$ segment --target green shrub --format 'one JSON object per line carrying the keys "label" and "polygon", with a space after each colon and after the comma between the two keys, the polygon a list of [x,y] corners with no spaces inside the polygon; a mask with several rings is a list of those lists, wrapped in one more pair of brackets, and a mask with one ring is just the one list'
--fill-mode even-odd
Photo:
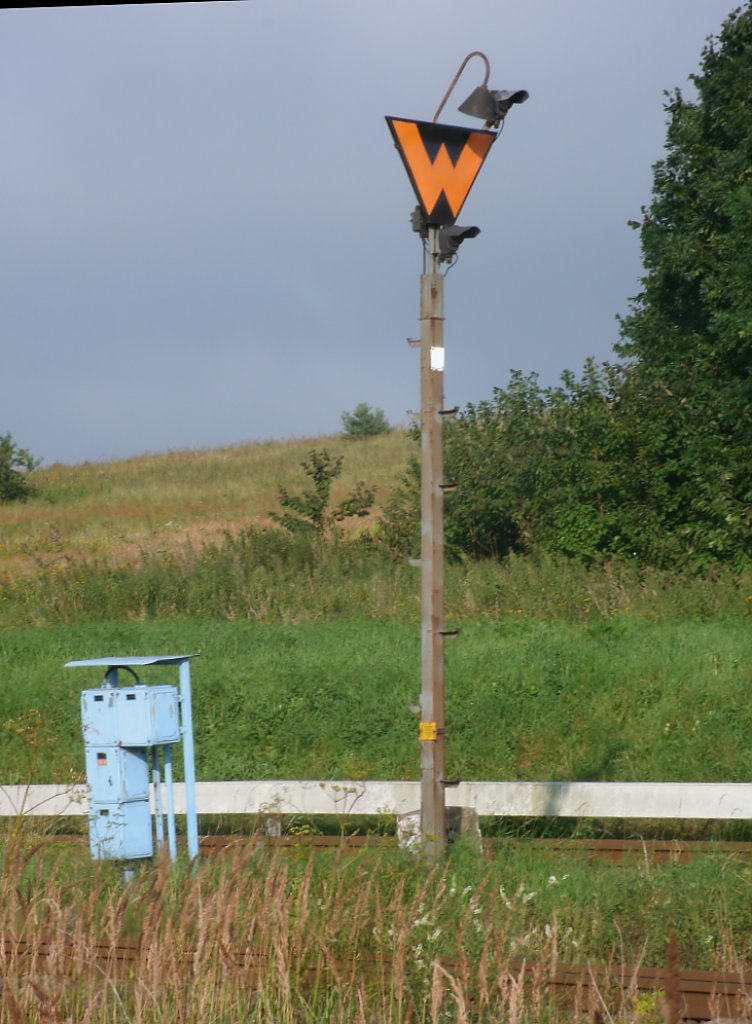
{"label": "green shrub", "polygon": [[352,413],[343,412],[341,418],[343,426],[342,437],[351,440],[358,440],[368,437],[388,433],[392,429],[382,409],[372,409],[367,403],[359,403]]}
{"label": "green shrub", "polygon": [[39,465],[41,460],[36,459],[28,450],[20,448],[15,442],[11,434],[0,435],[0,502],[7,502],[26,499],[32,494],[32,488],[27,475]]}

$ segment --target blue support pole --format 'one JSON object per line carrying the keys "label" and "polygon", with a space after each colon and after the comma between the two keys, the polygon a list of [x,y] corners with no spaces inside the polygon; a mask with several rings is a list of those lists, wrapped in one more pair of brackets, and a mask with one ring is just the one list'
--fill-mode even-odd
{"label": "blue support pole", "polygon": [[159,747],[155,745],[152,749],[152,780],[154,787],[155,819],[157,845],[159,850],[164,844],[165,835],[164,832],[164,821],[161,798],[161,778],[159,758]]}
{"label": "blue support pole", "polygon": [[164,757],[165,761],[164,768],[166,790],[167,810],[167,819],[168,841],[170,857],[173,862],[177,860],[177,847],[174,802],[174,797],[172,763],[172,750],[171,745],[166,745],[164,749]]}
{"label": "blue support pole", "polygon": [[189,857],[194,860],[198,855],[199,849],[195,777],[195,761],[193,739],[192,706],[190,679],[190,666],[187,658],[179,662],[180,693],[181,697],[181,722],[183,749],[185,782],[187,836]]}

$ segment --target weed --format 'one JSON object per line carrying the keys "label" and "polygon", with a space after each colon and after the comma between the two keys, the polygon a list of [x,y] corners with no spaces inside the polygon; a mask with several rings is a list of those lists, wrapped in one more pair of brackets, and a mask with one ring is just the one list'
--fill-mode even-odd
{"label": "weed", "polygon": [[[365,1021],[386,1024],[500,1020],[570,1020],[573,1007],[559,1004],[547,985],[567,958],[593,964],[589,999],[608,1017],[656,1024],[661,994],[637,993],[634,968],[643,962],[663,966],[666,958],[665,911],[666,884],[681,898],[683,914],[699,903],[710,926],[732,930],[738,903],[749,898],[745,889],[729,906],[725,899],[738,878],[720,891],[701,865],[684,867],[681,881],[657,871],[638,937],[612,927],[609,891],[632,886],[640,870],[605,866],[589,878],[590,897],[544,876],[550,865],[510,851],[490,864],[450,857],[443,869],[428,871],[405,854],[344,853],[301,860],[267,852],[260,846],[173,870],[166,861],[136,867],[134,878],[124,887],[117,866],[91,863],[84,854],[53,858],[41,849],[28,848],[5,860],[0,880],[0,962],[4,984],[0,1022],[88,1021],[92,1024],[154,1024],[158,1021]],[[750,961],[749,936],[735,947],[735,967]],[[683,952],[692,958],[698,952],[688,931]],[[688,896],[688,885],[703,885],[703,895]],[[703,964],[722,968],[726,962],[704,956]],[[582,864],[570,861],[565,872],[581,873]]]}

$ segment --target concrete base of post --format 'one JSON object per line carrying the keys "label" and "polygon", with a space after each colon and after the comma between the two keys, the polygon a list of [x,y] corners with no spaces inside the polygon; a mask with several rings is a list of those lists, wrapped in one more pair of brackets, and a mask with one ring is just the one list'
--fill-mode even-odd
{"label": "concrete base of post", "polygon": [[270,816],[265,817],[263,830],[266,837],[280,837],[282,834],[282,822],[280,816]]}
{"label": "concrete base of post", "polygon": [[402,814],[396,816],[396,828],[398,845],[400,849],[406,849],[415,852],[419,850],[421,843],[421,817],[420,810],[416,810],[408,813]]}
{"label": "concrete base of post", "polygon": [[[482,847],[478,815],[474,808],[468,807],[446,807],[447,844],[451,844],[461,838],[480,852]],[[421,812],[417,810],[396,816],[396,829],[399,848],[417,852],[421,845]]]}
{"label": "concrete base of post", "polygon": [[447,843],[451,844],[461,838],[466,843],[481,852],[482,848],[482,840],[477,811],[473,807],[457,806],[446,807]]}

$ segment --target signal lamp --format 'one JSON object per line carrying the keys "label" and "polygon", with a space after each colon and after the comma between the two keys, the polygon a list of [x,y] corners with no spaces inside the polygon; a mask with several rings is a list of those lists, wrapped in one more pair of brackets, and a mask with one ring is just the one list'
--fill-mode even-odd
{"label": "signal lamp", "polygon": [[529,97],[529,93],[525,90],[508,90],[494,91],[489,89],[484,84],[477,87],[459,107],[458,111],[485,121],[484,128],[498,128],[501,124],[512,105],[524,103]]}
{"label": "signal lamp", "polygon": [[455,225],[453,226],[440,228],[438,232],[439,262],[447,262],[457,255],[458,249],[465,239],[477,237],[480,232],[480,228],[476,226],[464,226]]}

